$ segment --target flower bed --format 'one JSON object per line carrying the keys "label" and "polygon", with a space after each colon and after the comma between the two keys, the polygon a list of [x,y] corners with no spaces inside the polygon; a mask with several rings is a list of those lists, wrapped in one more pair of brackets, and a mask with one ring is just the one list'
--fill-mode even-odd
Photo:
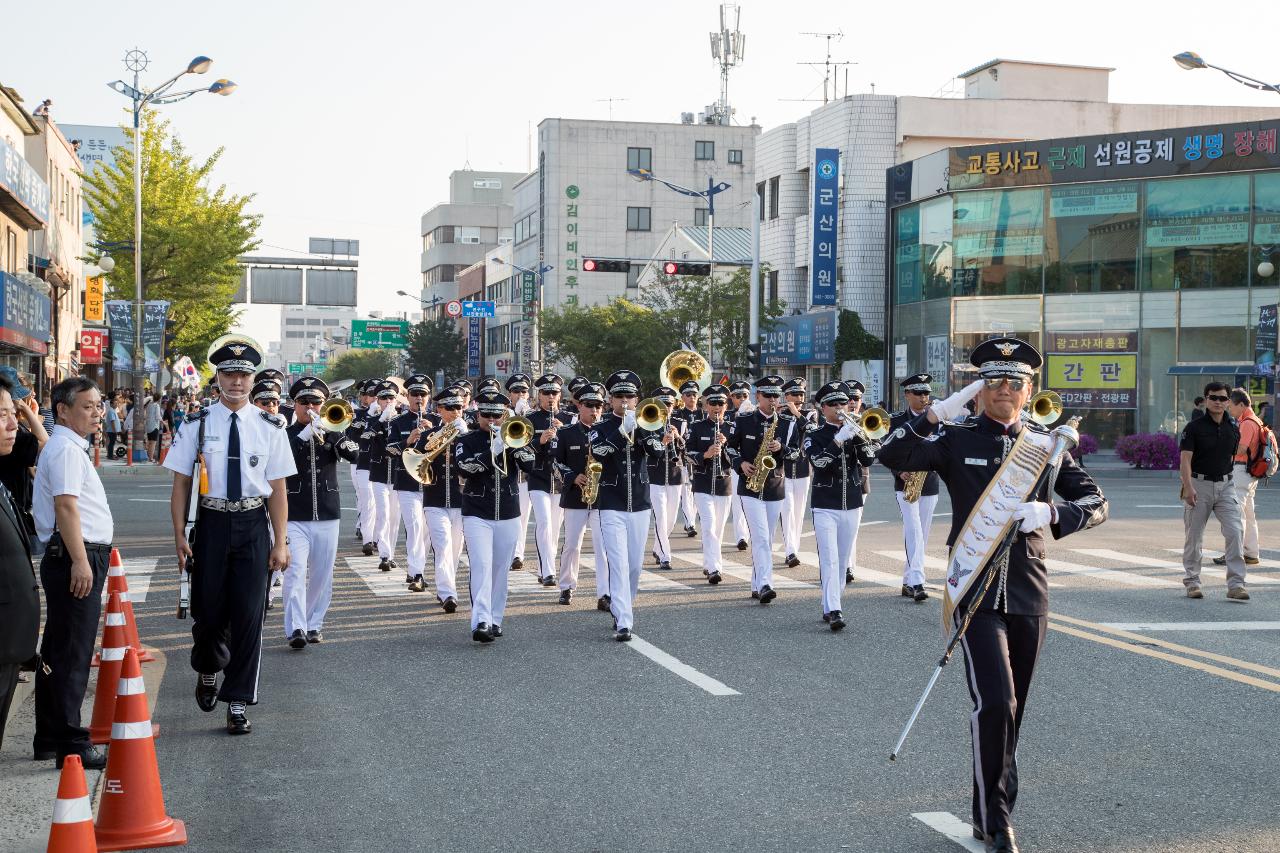
{"label": "flower bed", "polygon": [[1070,455],[1079,463],[1084,456],[1097,452],[1099,446],[1095,437],[1087,433],[1079,433],[1079,444],[1070,451]]}
{"label": "flower bed", "polygon": [[1160,470],[1176,470],[1179,465],[1179,451],[1176,438],[1172,435],[1164,433],[1148,433],[1121,437],[1116,444],[1116,454],[1123,461],[1139,469]]}

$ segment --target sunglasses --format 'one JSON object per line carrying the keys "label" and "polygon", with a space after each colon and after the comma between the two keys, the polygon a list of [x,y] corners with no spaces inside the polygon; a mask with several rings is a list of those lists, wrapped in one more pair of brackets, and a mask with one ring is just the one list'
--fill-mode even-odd
{"label": "sunglasses", "polygon": [[559,389],[540,389],[540,394],[547,395],[553,395],[561,393]]}
{"label": "sunglasses", "polygon": [[634,393],[621,393],[612,395],[616,398],[623,399],[637,399],[638,395]]}
{"label": "sunglasses", "polygon": [[600,402],[583,402],[579,404],[582,407],[590,409],[602,409],[604,405]]}
{"label": "sunglasses", "polygon": [[1222,403],[1224,402],[1228,402],[1230,398],[1229,396],[1210,395],[1206,398],[1210,401]]}
{"label": "sunglasses", "polygon": [[460,411],[463,407],[460,405],[442,405],[438,408],[448,411]]}
{"label": "sunglasses", "polygon": [[1007,382],[1010,389],[1015,392],[1022,390],[1028,381],[1019,378],[999,377],[985,379],[985,387],[992,390],[998,389],[1003,384]]}
{"label": "sunglasses", "polygon": [[[908,390],[906,393],[917,396],[929,396],[931,393],[931,391],[923,390]],[[997,387],[995,386],[988,386],[991,387]]]}
{"label": "sunglasses", "polygon": [[722,406],[727,405],[727,401],[722,400],[712,401],[709,400],[705,402],[707,406]]}
{"label": "sunglasses", "polygon": [[425,397],[427,396],[426,392],[420,391],[412,391],[408,393],[408,397]]}

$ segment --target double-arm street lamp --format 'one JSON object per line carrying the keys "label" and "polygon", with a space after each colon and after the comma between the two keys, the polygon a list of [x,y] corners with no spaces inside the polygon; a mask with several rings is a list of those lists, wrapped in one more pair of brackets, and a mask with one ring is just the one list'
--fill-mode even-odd
{"label": "double-arm street lamp", "polygon": [[[142,257],[142,116],[146,108],[177,102],[202,92],[226,96],[237,90],[236,84],[228,79],[219,79],[207,87],[176,92],[172,91],[176,83],[187,74],[206,74],[213,62],[206,56],[196,56],[185,69],[154,88],[144,90],[138,76],[150,65],[146,53],[136,48],[125,53],[124,65],[133,73],[132,85],[121,80],[106,84],[110,88],[132,100],[134,172],[134,239],[131,246],[134,256],[135,285],[133,382],[135,401],[131,461],[145,461],[144,374],[143,325],[144,320]],[[96,264],[109,274],[115,262],[101,257]]]}

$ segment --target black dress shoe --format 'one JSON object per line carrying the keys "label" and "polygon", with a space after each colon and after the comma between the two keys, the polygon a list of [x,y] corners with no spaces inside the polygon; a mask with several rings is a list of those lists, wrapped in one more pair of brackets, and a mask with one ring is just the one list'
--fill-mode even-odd
{"label": "black dress shoe", "polygon": [[659,564],[658,569],[664,571],[671,571],[672,569],[671,563],[668,561],[663,561]]}
{"label": "black dress shoe", "polygon": [[629,642],[632,638],[632,634],[629,628],[622,628],[615,631],[614,639],[619,642]]}
{"label": "black dress shoe", "polygon": [[987,850],[996,853],[1019,853],[1020,849],[1015,839],[1014,832],[1010,826],[987,835],[986,843]]}
{"label": "black dress shoe", "polygon": [[760,600],[760,592],[754,589],[751,593],[751,598],[754,600]]}
{"label": "black dress shoe", "polygon": [[307,640],[302,629],[295,629],[290,636],[289,643],[290,648],[297,650],[305,648]]}
{"label": "black dress shoe", "polygon": [[707,576],[708,583],[712,585],[717,585],[722,582],[722,577],[719,571],[710,571]]}
{"label": "black dress shoe", "polygon": [[983,830],[978,828],[977,826],[973,826],[972,829],[973,835],[976,840],[985,842],[986,838],[986,834]]}
{"label": "black dress shoe", "polygon": [[56,750],[37,750],[33,752],[33,761],[48,761],[57,759],[58,757]]}
{"label": "black dress shoe", "polygon": [[687,537],[692,538],[697,537],[697,529],[693,526],[689,525],[685,527],[685,532]]}
{"label": "black dress shoe", "polygon": [[378,567],[380,571],[385,572],[390,572],[392,567],[391,560],[383,558],[381,559]]}
{"label": "black dress shoe", "polygon": [[216,708],[218,688],[216,682],[216,675],[209,675],[199,674],[197,678],[195,693],[197,704],[202,711],[211,712]]}
{"label": "black dress shoe", "polygon": [[226,722],[228,734],[237,735],[247,734],[251,732],[251,724],[248,720],[243,711],[233,711],[232,705],[228,707]]}
{"label": "black dress shoe", "polygon": [[398,568],[398,563],[392,558],[388,558],[386,561],[391,569]]}
{"label": "black dress shoe", "polygon": [[900,593],[901,597],[913,598],[914,594],[911,586],[902,583]]}
{"label": "black dress shoe", "polygon": [[269,592],[268,595],[265,606],[265,609],[269,611],[273,609],[274,605]]}
{"label": "black dress shoe", "polygon": [[359,526],[355,530],[355,535],[354,537],[357,542],[363,542],[362,532]]}
{"label": "black dress shoe", "polygon": [[427,588],[426,582],[422,575],[415,575],[408,586],[408,589],[413,592],[424,592]]}
{"label": "black dress shoe", "polygon": [[919,584],[912,586],[912,589],[914,601],[921,602],[928,600],[929,596],[923,585]]}
{"label": "black dress shoe", "polygon": [[798,557],[794,554],[788,554],[785,561],[787,568],[793,568],[798,567],[801,563]]}
{"label": "black dress shoe", "polygon": [[829,624],[832,632],[838,632],[842,630],[846,627],[846,623],[843,619],[841,611],[837,610],[830,613]]}
{"label": "black dress shoe", "polygon": [[491,625],[489,631],[490,635],[494,638],[499,638],[503,636],[503,631],[500,625],[495,623],[496,624]]}
{"label": "black dress shoe", "polygon": [[740,551],[746,551],[748,548],[748,542],[744,539],[740,539],[737,543],[737,549]]}
{"label": "black dress shoe", "polygon": [[406,572],[405,582],[407,586],[408,585],[413,583],[415,576],[408,572]]}
{"label": "black dress shoe", "polygon": [[365,556],[372,556],[375,552],[375,547],[373,543],[367,543],[367,542],[362,545],[362,554]]}
{"label": "black dress shoe", "polygon": [[[84,769],[89,770],[93,769],[100,770],[105,768],[107,761],[106,753],[102,750],[92,746],[79,754]],[[60,755],[56,757],[56,768],[60,770],[64,764],[66,755]]]}
{"label": "black dress shoe", "polygon": [[481,621],[472,632],[472,637],[473,641],[481,643],[491,643],[494,639],[490,632],[488,624]]}
{"label": "black dress shoe", "polygon": [[651,556],[652,556],[655,563],[660,565],[662,561],[656,552],[651,552]]}
{"label": "black dress shoe", "polygon": [[521,557],[517,557],[513,559],[510,568],[511,571],[521,571],[523,568],[523,561]]}
{"label": "black dress shoe", "polygon": [[554,576],[549,574],[545,576],[540,579],[540,583],[545,587],[550,587],[556,585],[556,580]]}
{"label": "black dress shoe", "polygon": [[777,593],[770,585],[766,585],[761,588],[759,595],[759,600],[762,605],[766,605],[768,604],[777,597]]}
{"label": "black dress shoe", "polygon": [[561,591],[559,596],[558,603],[562,605],[569,605],[571,602],[572,594],[572,590],[566,589]]}
{"label": "black dress shoe", "polygon": [[457,608],[457,600],[452,596],[448,596],[442,603],[443,608],[445,613],[454,613]]}
{"label": "black dress shoe", "polygon": [[831,614],[827,612],[822,615],[822,622],[829,623]]}
{"label": "black dress shoe", "polygon": [[609,595],[605,595],[598,598],[597,603],[597,609],[604,612],[609,612],[611,609],[611,598]]}
{"label": "black dress shoe", "polygon": [[323,635],[321,631],[317,630],[309,630],[306,635],[306,642],[310,644],[317,644],[323,642]]}
{"label": "black dress shoe", "polygon": [[845,584],[848,585],[852,584],[854,581],[854,576],[851,570],[846,569],[845,576]]}

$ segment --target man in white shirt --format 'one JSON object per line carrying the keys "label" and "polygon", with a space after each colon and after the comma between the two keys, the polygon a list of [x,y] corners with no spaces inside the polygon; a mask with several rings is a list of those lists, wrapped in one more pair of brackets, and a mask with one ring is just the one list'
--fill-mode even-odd
{"label": "man in white shirt", "polygon": [[[192,417],[167,454],[164,465],[175,473],[170,505],[177,556],[181,565],[191,558],[192,668],[199,674],[195,694],[199,708],[212,712],[220,699],[228,703],[227,729],[230,734],[247,734],[252,729],[245,715],[246,705],[256,703],[268,569],[284,571],[288,565],[286,478],[297,473],[283,418],[250,406],[250,388],[262,355],[255,341],[237,335],[220,338],[208,356],[216,371],[222,398]],[[209,489],[200,496],[198,516],[190,545],[185,530],[197,454],[203,457]],[[217,672],[225,675],[219,689]]]}
{"label": "man in white shirt", "polygon": [[67,755],[79,755],[86,768],[104,768],[106,755],[91,745],[88,730],[81,725],[80,710],[85,695],[113,539],[113,521],[102,484],[92,462],[88,438],[98,431],[102,418],[101,395],[95,384],[85,377],[74,377],[57,384],[52,391],[52,404],[57,423],[39,458],[33,489],[33,510],[37,536],[46,548],[39,571],[46,601],[46,620],[40,654],[48,667],[37,667],[35,695],[36,729],[32,744],[36,760],[56,759],[59,769]]}

